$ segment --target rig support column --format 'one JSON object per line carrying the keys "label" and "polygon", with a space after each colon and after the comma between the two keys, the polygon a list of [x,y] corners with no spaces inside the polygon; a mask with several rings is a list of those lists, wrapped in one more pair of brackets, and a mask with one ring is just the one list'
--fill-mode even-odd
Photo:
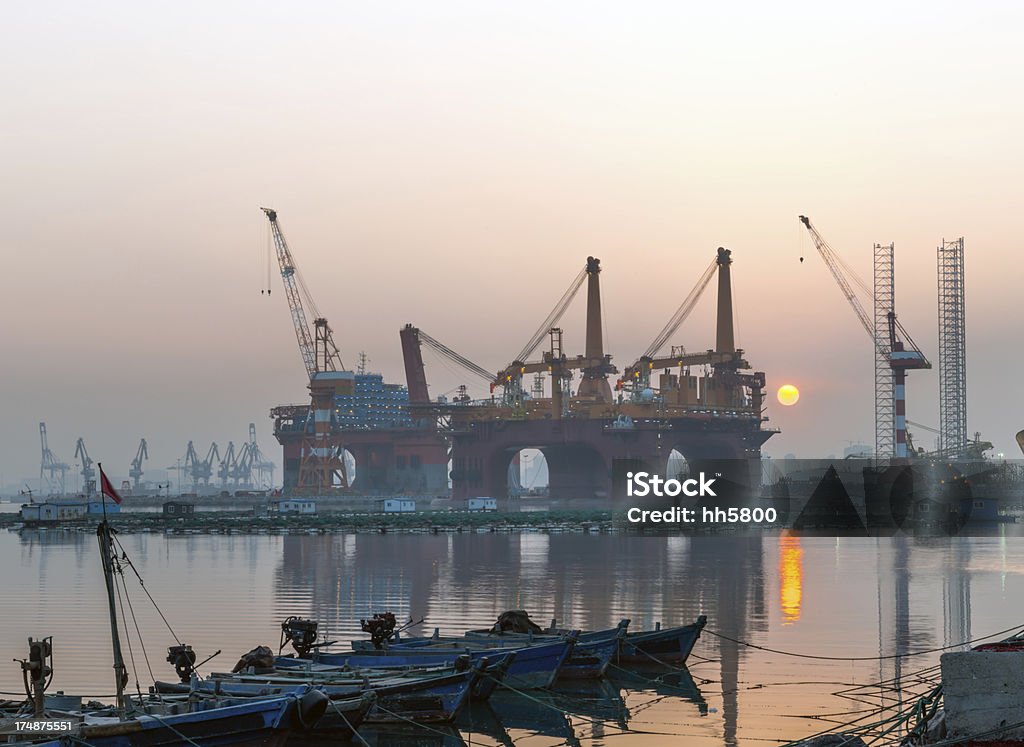
{"label": "rig support column", "polygon": [[735,352],[732,297],[731,288],[731,251],[719,246],[717,255],[718,275],[718,295],[717,318],[716,352]]}
{"label": "rig support column", "polygon": [[588,285],[586,330],[586,345],[585,356],[592,364],[584,370],[578,393],[581,398],[588,398],[606,402],[612,402],[611,389],[607,379],[608,368],[603,349],[602,316],[599,275],[600,271],[600,259],[588,256],[587,263]]}
{"label": "rig support column", "polygon": [[400,336],[410,404],[429,404],[429,392],[424,367],[418,329],[408,323],[400,332]]}

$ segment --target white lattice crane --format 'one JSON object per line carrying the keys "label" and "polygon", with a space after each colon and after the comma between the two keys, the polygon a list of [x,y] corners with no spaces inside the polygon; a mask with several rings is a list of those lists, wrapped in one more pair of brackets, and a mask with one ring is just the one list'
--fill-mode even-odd
{"label": "white lattice crane", "polygon": [[[828,244],[806,216],[798,216],[801,222],[809,232],[816,248],[873,343],[876,361],[880,361],[889,368],[888,376],[875,378],[876,458],[885,459],[893,457],[904,460],[908,455],[906,436],[905,379],[907,370],[931,369],[931,364],[897,319],[894,307],[893,264],[893,247],[876,245],[875,270],[875,290],[871,290]],[[851,279],[870,300],[875,310],[875,324],[851,285]]]}

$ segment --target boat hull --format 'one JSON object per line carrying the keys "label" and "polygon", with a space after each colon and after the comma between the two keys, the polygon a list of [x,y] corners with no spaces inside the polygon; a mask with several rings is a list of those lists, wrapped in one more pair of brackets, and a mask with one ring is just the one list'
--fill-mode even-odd
{"label": "boat hull", "polygon": [[562,667],[571,657],[576,644],[576,637],[571,635],[559,640],[537,645],[505,648],[474,646],[473,641],[465,641],[461,647],[442,647],[431,645],[421,645],[406,647],[402,644],[386,649],[348,654],[317,654],[313,661],[323,664],[342,666],[373,668],[383,666],[419,666],[449,664],[466,655],[475,663],[483,659],[492,661],[505,654],[514,653],[515,657],[509,664],[500,685],[515,689],[532,689],[549,687],[555,682]]}
{"label": "boat hull", "polygon": [[694,624],[652,631],[628,634],[620,641],[618,653],[615,660],[618,664],[651,663],[662,663],[681,664],[686,662],[706,623],[706,618],[702,614]]}
{"label": "boat hull", "polygon": [[[367,723],[406,723],[410,720],[439,723],[453,720],[470,696],[481,675],[477,669],[467,671],[400,682],[347,682],[343,684],[333,684],[328,681],[317,681],[317,688],[327,694],[331,701],[348,700],[371,691],[375,696],[373,706],[367,709],[363,719]],[[202,680],[190,685],[156,683],[156,691],[166,693],[182,693],[190,690],[229,697],[267,698],[294,691],[299,683],[286,681],[291,677],[268,677],[263,679],[257,674],[231,679]],[[345,729],[345,721],[330,704],[322,720],[327,719],[323,729]]]}
{"label": "boat hull", "polygon": [[84,724],[74,738],[65,736],[48,744],[74,747],[84,742],[94,747],[211,747],[283,747],[293,732],[301,728],[298,722],[298,697],[293,696],[255,700],[241,704],[187,713],[162,716],[149,715],[118,723]]}

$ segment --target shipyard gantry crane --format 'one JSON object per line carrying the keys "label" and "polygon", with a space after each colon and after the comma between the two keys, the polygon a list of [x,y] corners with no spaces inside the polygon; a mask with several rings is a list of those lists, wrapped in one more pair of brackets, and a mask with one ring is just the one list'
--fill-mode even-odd
{"label": "shipyard gantry crane", "polygon": [[199,458],[192,441],[188,441],[184,465],[189,472],[193,485],[193,491],[198,492],[199,484],[208,487],[213,471],[213,460],[220,460],[219,449],[216,442],[212,442],[204,460]]}
{"label": "shipyard gantry crane", "polygon": [[247,489],[252,487],[253,453],[251,442],[245,442],[237,451],[232,440],[228,445],[218,470],[218,475],[223,490],[230,485],[237,489],[242,488]]}
{"label": "shipyard gantry crane", "polygon": [[65,480],[69,465],[59,460],[49,448],[45,421],[39,423],[41,447],[40,481],[42,484],[46,473],[45,482],[47,490],[52,494],[63,495],[65,491]]}
{"label": "shipyard gantry crane", "polygon": [[[300,492],[317,492],[349,488],[349,483],[342,455],[344,450],[335,437],[337,422],[335,418],[335,398],[340,393],[351,393],[354,389],[354,378],[346,373],[328,321],[320,313],[298,270],[279,225],[276,210],[261,208],[269,219],[281,274],[301,355],[309,380],[311,404],[307,418],[307,437],[301,448],[301,459],[296,487]],[[308,304],[314,315],[312,332],[308,324],[304,304]]]}
{"label": "shipyard gantry crane", "polygon": [[[894,303],[893,245],[875,245],[875,287],[873,293],[842,260],[838,254],[824,239],[806,216],[798,217],[809,233],[816,248],[873,344],[876,362],[875,396],[876,438],[876,459],[906,459],[908,455],[906,439],[906,404],[905,385],[907,370],[931,369],[931,364],[897,319]],[[871,296],[875,314],[874,324],[850,283],[851,277],[864,294]],[[888,367],[888,376],[880,370],[884,366]]]}
{"label": "shipyard gantry crane", "polygon": [[140,441],[136,455],[132,461],[129,471],[129,476],[133,482],[133,492],[138,494],[141,486],[141,479],[144,474],[142,464],[148,457],[147,443],[144,437]]}
{"label": "shipyard gantry crane", "polygon": [[249,447],[251,459],[251,472],[249,481],[256,487],[261,489],[272,487],[275,464],[264,455],[257,443],[256,434],[256,427],[254,423],[249,423]]}
{"label": "shipyard gantry crane", "polygon": [[233,441],[229,441],[227,447],[218,467],[217,473],[222,489],[226,488],[230,480],[233,480],[237,486],[237,479],[238,457]]}
{"label": "shipyard gantry crane", "polygon": [[93,460],[89,457],[83,437],[79,437],[76,443],[76,449],[73,458],[81,460],[82,489],[86,495],[90,495],[95,487],[95,470],[93,467]]}

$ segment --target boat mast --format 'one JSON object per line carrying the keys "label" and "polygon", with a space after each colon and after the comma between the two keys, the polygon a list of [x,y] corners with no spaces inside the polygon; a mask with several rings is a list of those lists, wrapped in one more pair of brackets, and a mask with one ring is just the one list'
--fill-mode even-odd
{"label": "boat mast", "polygon": [[123,700],[124,688],[128,681],[128,677],[121,649],[117,619],[114,591],[112,530],[106,519],[104,510],[104,520],[98,525],[97,533],[108,600],[115,678],[118,711],[123,715]]}

